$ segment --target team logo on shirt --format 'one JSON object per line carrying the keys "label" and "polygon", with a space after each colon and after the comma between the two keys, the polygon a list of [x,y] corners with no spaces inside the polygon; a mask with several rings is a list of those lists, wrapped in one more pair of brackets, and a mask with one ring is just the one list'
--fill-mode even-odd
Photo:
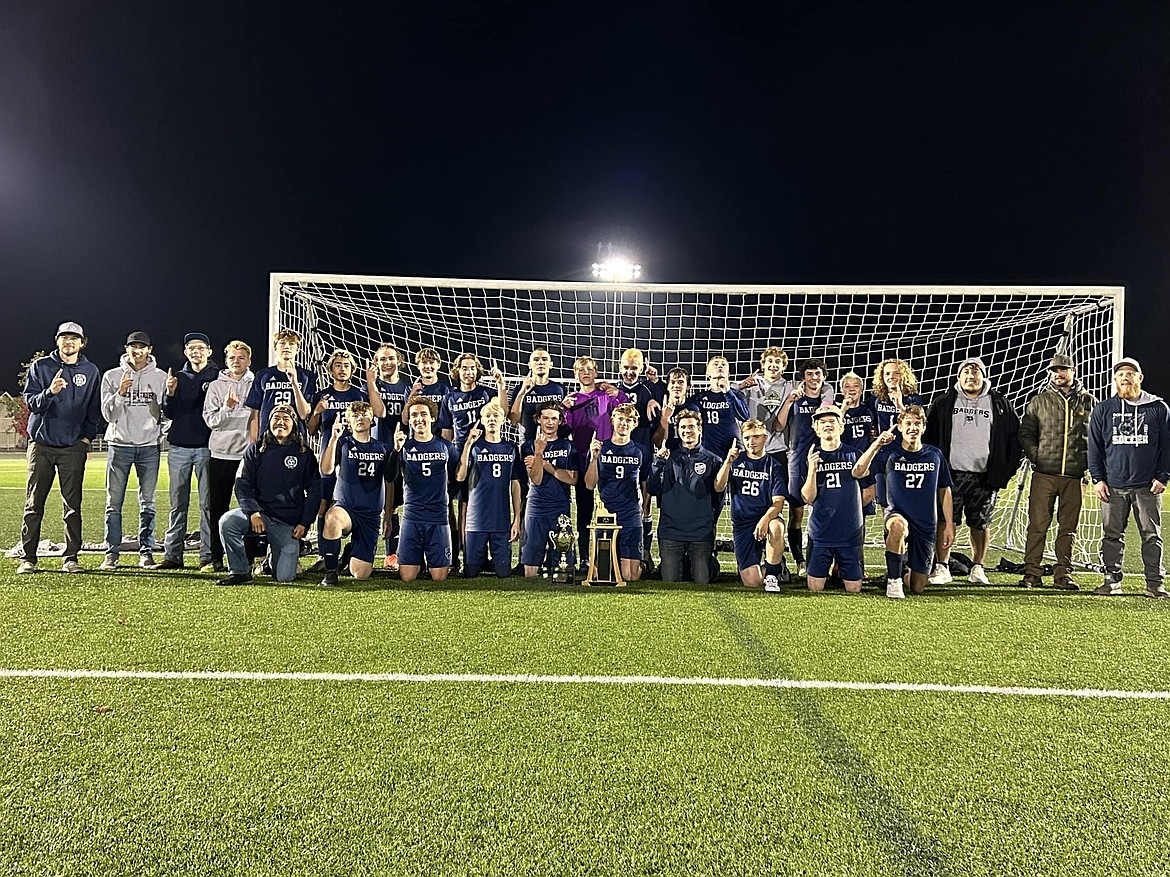
{"label": "team logo on shirt", "polygon": [[695,474],[699,475],[703,475],[707,470],[707,462],[696,462],[694,468]]}
{"label": "team logo on shirt", "polygon": [[1112,445],[1145,445],[1149,443],[1148,427],[1145,421],[1144,413],[1139,409],[1130,414],[1124,411],[1113,414],[1113,426]]}
{"label": "team logo on shirt", "polygon": [[81,373],[77,373],[73,375],[72,381],[75,386],[80,387],[84,386],[87,382],[87,376]]}
{"label": "team logo on shirt", "polygon": [[291,469],[295,469],[298,464],[298,459],[294,456],[287,456],[284,460],[284,464],[286,468]]}

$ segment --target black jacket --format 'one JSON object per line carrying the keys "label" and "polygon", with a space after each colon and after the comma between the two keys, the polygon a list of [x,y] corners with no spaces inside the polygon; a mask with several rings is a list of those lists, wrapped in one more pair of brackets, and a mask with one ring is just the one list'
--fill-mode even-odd
{"label": "black jacket", "polygon": [[[987,471],[984,475],[984,485],[993,489],[1005,488],[1020,467],[1022,452],[1019,440],[1019,418],[1010,404],[1001,393],[991,389],[992,419],[990,445]],[[958,391],[954,387],[933,399],[929,408],[923,442],[938,447],[949,461],[954,408]]]}

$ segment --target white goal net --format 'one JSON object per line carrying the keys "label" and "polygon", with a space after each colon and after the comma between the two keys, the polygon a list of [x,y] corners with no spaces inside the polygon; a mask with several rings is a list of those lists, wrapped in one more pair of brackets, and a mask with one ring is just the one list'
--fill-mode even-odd
{"label": "white goal net", "polygon": [[[596,358],[603,379],[616,379],[618,358],[625,349],[637,346],[662,375],[676,365],[688,370],[700,388],[707,359],[716,354],[727,356],[735,381],[755,373],[762,350],[774,344],[788,352],[791,370],[808,356],[826,360],[833,385],[850,369],[870,382],[877,363],[890,356],[908,360],[918,377],[921,395],[927,400],[953,385],[961,360],[978,355],[987,365],[992,383],[1022,415],[1027,400],[1046,383],[1049,358],[1058,351],[1075,357],[1081,382],[1099,399],[1110,393],[1111,362],[1122,353],[1123,289],[1115,287],[859,286],[765,286],[560,283],[334,275],[272,274],[270,290],[270,329],[290,328],[303,335],[302,364],[322,372],[330,351],[342,347],[364,361],[384,341],[403,351],[411,364],[418,348],[432,347],[444,357],[444,370],[462,351],[476,354],[486,366],[499,365],[513,390],[527,373],[529,352],[541,346],[554,356],[554,378],[572,388],[572,361],[583,354]],[[1021,552],[1025,543],[1027,472],[1023,468],[1015,484],[999,494],[993,545]],[[1095,567],[1100,530],[1098,505],[1089,490],[1076,550],[1079,564]],[[966,534],[960,530],[957,545],[966,546]]]}

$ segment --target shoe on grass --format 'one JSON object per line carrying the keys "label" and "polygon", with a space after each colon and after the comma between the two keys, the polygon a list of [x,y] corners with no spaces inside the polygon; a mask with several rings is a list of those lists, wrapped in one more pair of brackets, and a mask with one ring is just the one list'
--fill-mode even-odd
{"label": "shoe on grass", "polygon": [[247,584],[252,581],[252,575],[249,573],[239,573],[241,574],[232,573],[225,577],[217,580],[215,584],[219,586],[231,586]]}
{"label": "shoe on grass", "polygon": [[383,568],[391,572],[399,572],[399,563],[397,553],[390,553],[385,556],[383,563]]}
{"label": "shoe on grass", "polygon": [[218,561],[209,561],[201,566],[199,571],[203,573],[219,573],[225,571],[222,562]]}
{"label": "shoe on grass", "polygon": [[968,582],[976,584],[989,585],[990,583],[983,564],[973,564],[968,574]]}
{"label": "shoe on grass", "polygon": [[37,571],[36,563],[25,560],[26,561],[21,561],[16,570],[17,574],[29,574]]}
{"label": "shoe on grass", "polygon": [[175,561],[165,557],[161,562],[153,565],[153,568],[157,570],[170,570],[183,569],[185,565],[180,561]]}
{"label": "shoe on grass", "polygon": [[764,591],[772,593],[777,593],[781,592],[780,582],[777,576],[773,575],[767,575],[764,580]]}
{"label": "shoe on grass", "polygon": [[950,584],[953,580],[952,575],[946,563],[937,562],[928,578],[929,583],[933,585]]}
{"label": "shoe on grass", "polygon": [[1038,588],[1042,586],[1042,580],[1040,577],[1032,575],[1024,575],[1022,579],[1017,583],[1017,587],[1027,589]]}
{"label": "shoe on grass", "polygon": [[106,554],[98,568],[101,571],[113,571],[117,569],[119,564],[119,557],[116,555]]}
{"label": "shoe on grass", "polygon": [[1143,595],[1152,599],[1170,599],[1170,594],[1164,586],[1160,583],[1156,585],[1148,585]]}
{"label": "shoe on grass", "polygon": [[1119,596],[1124,594],[1121,583],[1109,578],[1100,586],[1093,591],[1094,595],[1105,596]]}
{"label": "shoe on grass", "polygon": [[900,577],[887,579],[886,590],[886,597],[892,599],[905,599],[903,581]]}
{"label": "shoe on grass", "polygon": [[1071,591],[1080,591],[1080,586],[1069,576],[1060,576],[1055,579],[1053,586],[1056,590]]}
{"label": "shoe on grass", "polygon": [[140,554],[139,565],[141,569],[156,569],[156,564],[152,554],[147,552]]}
{"label": "shoe on grass", "polygon": [[779,570],[776,577],[781,584],[789,584],[792,580],[792,575],[785,558],[781,557],[779,566]]}
{"label": "shoe on grass", "polygon": [[336,587],[339,583],[339,576],[337,570],[326,570],[320,584],[323,587]]}
{"label": "shoe on grass", "polygon": [[62,571],[69,574],[78,574],[84,572],[84,568],[79,563],[76,558],[68,558],[62,561]]}

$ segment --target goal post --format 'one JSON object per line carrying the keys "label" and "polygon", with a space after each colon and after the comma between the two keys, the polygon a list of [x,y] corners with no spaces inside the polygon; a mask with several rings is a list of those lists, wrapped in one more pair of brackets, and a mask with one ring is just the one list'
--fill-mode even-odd
{"label": "goal post", "polygon": [[[498,365],[512,392],[527,373],[529,352],[545,347],[554,359],[553,378],[571,386],[573,360],[585,354],[597,359],[601,379],[616,379],[620,354],[636,346],[660,372],[681,365],[700,387],[707,359],[726,355],[735,381],[755,373],[762,350],[774,344],[788,352],[791,370],[809,356],[827,361],[830,381],[839,389],[840,375],[851,370],[861,374],[869,387],[875,366],[888,356],[908,360],[918,377],[921,396],[928,400],[953,384],[962,359],[978,355],[987,365],[991,382],[1021,415],[1029,398],[1045,385],[1050,357],[1058,352],[1074,356],[1082,384],[1099,399],[1111,393],[1111,364],[1123,354],[1124,289],[1102,286],[909,286],[626,284],[279,273],[270,275],[269,329],[290,328],[302,334],[301,364],[321,372],[329,353],[340,346],[365,361],[382,342],[404,351],[412,376],[414,354],[422,347],[433,347],[443,356],[445,369],[462,351],[476,354],[487,366]],[[1014,487],[1000,493],[992,541],[997,547],[1022,551],[1026,534],[1026,468]],[[1098,503],[1087,490],[1077,561],[1093,567],[1100,531]]]}

